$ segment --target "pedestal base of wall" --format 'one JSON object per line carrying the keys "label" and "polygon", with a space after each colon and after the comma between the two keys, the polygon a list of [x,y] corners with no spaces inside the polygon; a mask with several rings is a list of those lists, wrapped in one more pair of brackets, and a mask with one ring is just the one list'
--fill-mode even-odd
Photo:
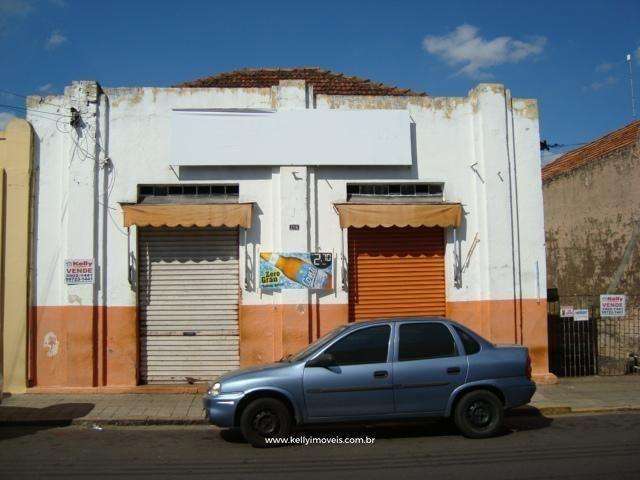
{"label": "pedestal base of wall", "polygon": [[76,394],[80,395],[89,394],[192,394],[205,393],[208,387],[208,384],[198,384],[196,385],[149,385],[127,386],[78,387],[32,387],[27,389],[26,393],[31,394]]}
{"label": "pedestal base of wall", "polygon": [[548,373],[532,373],[532,379],[536,384],[541,385],[546,385],[557,384],[559,380],[557,376],[552,373],[548,372]]}

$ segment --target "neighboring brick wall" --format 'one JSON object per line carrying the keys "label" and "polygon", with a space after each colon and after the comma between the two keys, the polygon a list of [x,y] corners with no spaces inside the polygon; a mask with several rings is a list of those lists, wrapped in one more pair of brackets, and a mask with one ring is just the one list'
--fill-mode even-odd
{"label": "neighboring brick wall", "polygon": [[557,287],[561,298],[573,295],[598,295],[613,287],[611,293],[623,293],[633,295],[640,293],[640,178],[640,141],[631,146],[616,150],[575,169],[546,180],[543,185],[547,258],[547,281],[549,288]]}

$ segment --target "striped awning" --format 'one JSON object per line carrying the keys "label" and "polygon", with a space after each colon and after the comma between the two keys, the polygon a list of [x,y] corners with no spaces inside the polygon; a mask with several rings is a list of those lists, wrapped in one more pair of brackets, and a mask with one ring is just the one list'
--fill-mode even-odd
{"label": "striped awning", "polygon": [[429,227],[439,226],[444,227],[459,227],[462,217],[462,207],[460,203],[334,203],[339,215],[341,228],[356,227],[403,227],[407,226],[416,227],[424,226]]}
{"label": "striped awning", "polygon": [[253,203],[219,203],[215,204],[122,204],[124,216],[124,226],[129,227],[133,225],[140,227],[150,226],[155,227],[175,227],[179,226],[186,227],[235,227],[250,228],[252,221],[252,209]]}

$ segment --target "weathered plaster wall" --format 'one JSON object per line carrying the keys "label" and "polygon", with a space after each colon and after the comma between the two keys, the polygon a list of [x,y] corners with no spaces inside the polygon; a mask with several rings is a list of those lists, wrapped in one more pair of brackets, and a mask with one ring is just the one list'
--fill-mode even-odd
{"label": "weathered plaster wall", "polygon": [[[463,262],[467,259],[474,236],[480,239],[458,286],[454,286],[453,232],[448,231],[446,255],[447,312],[492,339],[509,342],[522,341],[531,347],[537,372],[547,372],[544,246],[541,201],[538,119],[535,101],[514,99],[502,85],[482,84],[463,97],[351,97],[315,96],[304,82],[288,81],[277,87],[261,89],[184,89],[166,88],[106,89],[95,102],[88,98],[89,86],[68,88],[64,96],[29,99],[29,109],[66,112],[73,103],[87,115],[90,136],[80,138],[63,117],[58,123],[34,115],[30,117],[37,135],[38,159],[36,247],[33,297],[38,312],[36,351],[39,369],[48,372],[47,383],[83,385],[134,384],[136,380],[136,341],[129,332],[138,330],[135,317],[136,295],[128,281],[128,257],[135,255],[136,233],[132,227],[129,237],[123,227],[119,202],[135,202],[138,183],[239,183],[241,201],[255,201],[253,224],[240,248],[240,284],[249,275],[249,288],[242,288],[240,312],[241,363],[263,363],[295,350],[336,325],[347,321],[348,292],[342,288],[341,267],[338,271],[335,292],[319,294],[303,292],[261,293],[256,287],[259,251],[299,250],[342,251],[340,227],[332,202],[345,199],[347,182],[414,180],[444,182],[446,200],[462,202],[466,217],[458,233]],[[415,162],[410,168],[270,167],[173,167],[169,166],[170,113],[174,108],[301,109],[314,107],[356,109],[407,108],[415,122]],[[92,239],[100,276],[94,289],[71,289],[63,283],[62,264],[71,247],[81,237],[80,245]],[[90,337],[94,346],[63,365],[63,356],[45,357],[44,336],[53,331],[60,344],[58,351],[70,351]],[[74,327],[59,321],[68,311],[91,305],[106,307],[82,312],[88,318]],[[69,374],[80,365],[91,375]],[[289,223],[300,224],[300,231],[290,232]],[[111,308],[123,308],[110,319]],[[68,213],[85,208],[88,214]]]}
{"label": "weathered plaster wall", "polygon": [[640,207],[640,142],[634,146],[617,150],[596,161],[592,161],[574,170],[553,178],[543,184],[547,249],[548,281],[549,287],[557,287],[561,297],[575,295],[597,295],[609,292],[636,295],[640,292]]}
{"label": "weathered plaster wall", "polygon": [[25,391],[27,383],[28,291],[29,246],[31,183],[33,152],[33,132],[29,123],[21,119],[12,119],[0,134],[0,220],[2,224],[0,228],[0,302],[0,328],[2,332],[2,344],[0,350],[4,392],[20,393]]}

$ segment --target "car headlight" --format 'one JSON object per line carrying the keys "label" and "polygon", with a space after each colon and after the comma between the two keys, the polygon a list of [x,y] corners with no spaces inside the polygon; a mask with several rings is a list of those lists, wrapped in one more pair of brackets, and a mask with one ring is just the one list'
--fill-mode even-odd
{"label": "car headlight", "polygon": [[215,383],[212,385],[210,385],[209,390],[208,388],[207,394],[211,396],[216,396],[220,394],[220,391],[221,387],[220,383]]}

